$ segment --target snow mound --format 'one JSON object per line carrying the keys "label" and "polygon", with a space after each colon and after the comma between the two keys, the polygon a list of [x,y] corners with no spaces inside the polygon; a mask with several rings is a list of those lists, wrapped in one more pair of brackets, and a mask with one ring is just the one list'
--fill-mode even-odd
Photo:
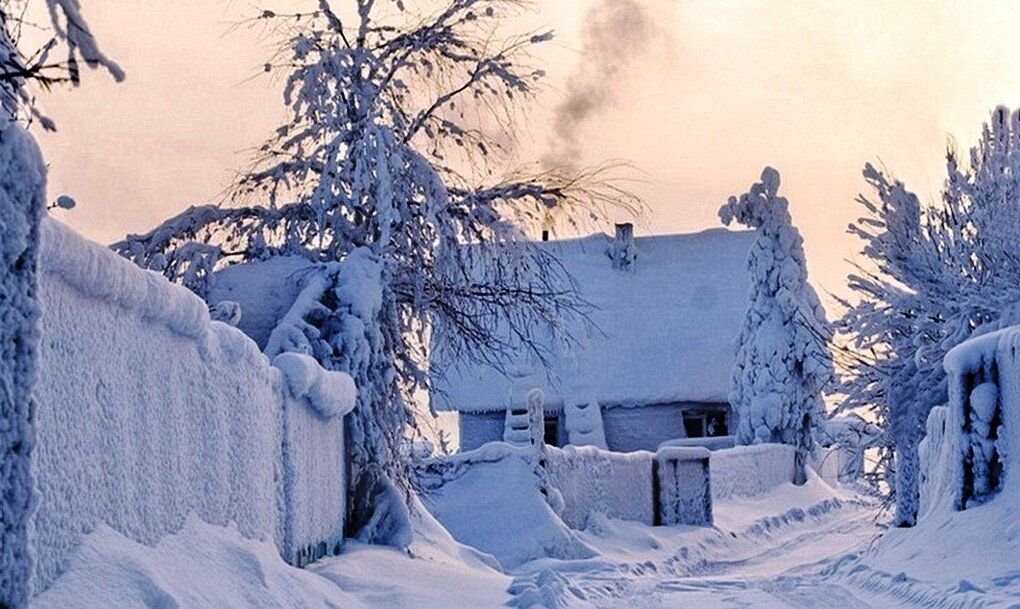
{"label": "snow mound", "polygon": [[502,443],[490,443],[476,450],[445,458],[426,461],[418,473],[424,490],[423,501],[435,517],[457,540],[494,556],[505,569],[513,569],[528,561],[543,557],[571,559],[595,556],[593,550],[580,541],[576,534],[566,526],[550,505],[550,491],[545,483],[538,452],[529,447],[518,447]]}
{"label": "snow mound", "polygon": [[315,574],[288,566],[281,558],[273,543],[247,540],[236,529],[212,526],[192,517],[179,533],[164,538],[152,547],[136,543],[104,525],[87,537],[71,559],[68,571],[47,590],[33,599],[32,609],[288,609],[335,609],[339,607],[358,609],[371,607]]}
{"label": "snow mound", "polygon": [[261,261],[230,266],[215,273],[208,296],[214,306],[224,301],[235,302],[240,306],[240,319],[237,327],[264,349],[274,328],[292,307],[301,290],[301,283],[314,265],[305,258],[280,256]]}
{"label": "snow mound", "polygon": [[69,571],[33,600],[32,609],[435,609],[503,607],[508,602],[511,579],[489,567],[495,561],[457,543],[421,509],[415,519],[415,538],[411,546],[412,555],[396,549],[350,543],[342,556],[324,559],[305,571],[283,563],[274,545],[244,538],[235,528],[210,526],[192,517],[178,533],[164,538],[154,546],[141,545],[104,526],[88,536],[71,558]]}
{"label": "snow mound", "polygon": [[[834,576],[847,580],[861,588],[893,595],[921,606],[937,608],[989,607],[994,606],[1012,607],[1020,596],[1020,570],[1017,565],[1020,554],[1020,494],[1003,491],[995,500],[963,511],[955,511],[947,504],[940,505],[920,519],[914,528],[890,528],[880,540],[859,556],[854,556],[833,568]],[[992,602],[991,597],[1003,603]]]}

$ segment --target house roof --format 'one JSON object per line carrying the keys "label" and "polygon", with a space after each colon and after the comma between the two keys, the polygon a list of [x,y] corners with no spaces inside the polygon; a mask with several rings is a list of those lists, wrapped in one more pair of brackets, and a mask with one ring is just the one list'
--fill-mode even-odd
{"label": "house roof", "polygon": [[735,344],[745,315],[750,289],[746,260],[756,233],[714,229],[694,234],[635,237],[637,258],[629,270],[616,270],[606,253],[613,240],[602,233],[579,239],[544,243],[576,280],[584,298],[597,306],[591,317],[599,331],[590,332],[579,326],[574,333],[581,343],[569,351],[559,348],[550,359],[548,371],[536,362],[522,360],[509,367],[510,377],[491,367],[464,362],[445,362],[445,374],[437,382],[433,400],[438,410],[476,412],[502,410],[512,404],[521,404],[529,390],[537,387],[545,392],[547,409],[561,406],[564,399],[628,406],[677,402],[726,402],[735,354]]}

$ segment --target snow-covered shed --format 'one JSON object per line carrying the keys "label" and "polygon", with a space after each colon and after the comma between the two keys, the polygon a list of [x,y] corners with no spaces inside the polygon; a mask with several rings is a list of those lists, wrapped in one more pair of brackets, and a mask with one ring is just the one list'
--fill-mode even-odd
{"label": "snow-covered shed", "polygon": [[587,330],[579,320],[574,333],[579,343],[571,349],[556,347],[547,367],[523,358],[503,373],[493,368],[460,361],[435,362],[445,371],[433,395],[437,410],[459,412],[460,450],[469,450],[503,437],[505,412],[524,404],[526,395],[536,387],[545,393],[546,443],[562,446],[570,443],[570,430],[584,425],[571,421],[572,414],[591,412],[583,406],[597,404],[608,448],[615,451],[654,450],[661,442],[677,438],[727,435],[736,426],[727,398],[735,357],[735,344],[745,315],[750,288],[747,258],[756,233],[714,229],[694,234],[663,235],[633,238],[630,225],[619,225],[615,238],[600,233],[588,237],[542,243],[575,279],[584,298],[596,307],[590,317],[596,328]]}

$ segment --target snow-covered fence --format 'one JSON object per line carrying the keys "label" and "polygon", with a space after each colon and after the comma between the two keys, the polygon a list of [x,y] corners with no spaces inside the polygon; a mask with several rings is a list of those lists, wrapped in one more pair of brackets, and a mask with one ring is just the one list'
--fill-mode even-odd
{"label": "snow-covered fence", "polygon": [[287,352],[273,359],[274,366],[283,371],[290,399],[283,400],[282,458],[283,462],[282,495],[283,499],[282,524],[279,546],[285,559],[298,566],[303,566],[326,555],[339,553],[342,542],[346,509],[345,462],[343,416],[353,408],[355,391],[353,380],[348,375],[326,371],[310,356]]}
{"label": "snow-covered fence", "polygon": [[562,449],[547,446],[544,458],[549,484],[560,492],[564,503],[560,515],[567,525],[576,529],[584,528],[592,514],[600,513],[613,518],[640,522],[651,525],[655,523],[653,465],[654,454],[649,452],[614,453],[591,446],[576,447],[568,446]]}
{"label": "snow-covered fence", "polygon": [[656,524],[671,525],[711,525],[713,521],[713,498],[711,488],[710,462],[712,453],[705,447],[662,447],[656,454],[655,470],[656,484],[656,499],[658,515]]}
{"label": "snow-covered fence", "polygon": [[233,524],[246,537],[275,541],[285,559],[300,564],[334,549],[340,538],[344,508],[341,416],[353,405],[353,383],[344,375],[322,371],[309,357],[286,355],[273,366],[250,339],[228,325],[211,321],[205,303],[188,291],[138,267],[48,218],[41,223],[39,382],[37,388],[35,472],[39,494],[32,544],[36,559],[34,583],[37,592],[51,583],[84,534],[104,524],[141,543],[151,543],[181,527],[189,513],[215,525]]}
{"label": "snow-covered fence", "polygon": [[948,406],[939,406],[932,409],[926,421],[926,435],[919,445],[920,471],[919,491],[920,507],[919,517],[922,517],[931,511],[935,506],[950,503],[954,493],[952,489],[947,487],[948,474],[953,470],[952,457],[947,436],[949,413]]}
{"label": "snow-covered fence", "polygon": [[780,485],[792,483],[795,472],[795,450],[793,446],[776,444],[760,444],[747,446],[739,446],[731,449],[715,451],[711,453],[711,483],[713,500],[727,499],[736,496],[752,497],[763,494]]}
{"label": "snow-covered fence", "polygon": [[[948,352],[944,363],[948,375],[950,400],[946,414],[944,448],[949,453],[947,479],[940,480],[936,472],[928,471],[928,485],[951,489],[952,506],[957,509],[965,509],[972,504],[986,501],[1009,485],[1020,486],[1017,473],[1020,469],[1020,451],[1016,441],[1020,431],[1020,325],[970,339]],[[929,497],[930,502],[938,501]]]}
{"label": "snow-covered fence", "polygon": [[36,286],[38,217],[44,212],[44,165],[34,140],[17,124],[5,118],[0,126],[0,607],[23,608],[29,601],[31,561],[28,551],[33,479],[31,460],[34,444],[32,392],[36,381],[38,355],[36,335],[38,309],[35,299]]}

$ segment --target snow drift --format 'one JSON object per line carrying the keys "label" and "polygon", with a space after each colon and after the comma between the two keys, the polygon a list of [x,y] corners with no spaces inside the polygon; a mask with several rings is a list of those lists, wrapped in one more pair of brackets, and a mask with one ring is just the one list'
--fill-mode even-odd
{"label": "snow drift", "polygon": [[37,390],[35,471],[39,496],[32,541],[36,557],[35,588],[42,591],[54,580],[83,535],[104,525],[137,542],[150,545],[181,529],[189,514],[215,525],[233,524],[245,538],[275,542],[286,560],[300,564],[336,549],[342,538],[344,505],[342,415],[353,407],[355,389],[347,375],[322,371],[311,359],[291,355],[279,361],[286,374],[272,365],[249,338],[226,324],[211,321],[206,305],[197,296],[151,272],[142,270],[103,247],[85,240],[57,222],[46,218],[41,224],[39,380]]}
{"label": "snow drift", "polygon": [[558,516],[556,510],[562,508],[562,498],[547,484],[540,460],[540,452],[531,446],[520,447],[504,443],[490,443],[474,451],[425,461],[419,469],[419,480],[424,492],[423,501],[435,517],[457,540],[494,556],[504,569],[512,569],[537,558],[585,558],[595,555]]}

